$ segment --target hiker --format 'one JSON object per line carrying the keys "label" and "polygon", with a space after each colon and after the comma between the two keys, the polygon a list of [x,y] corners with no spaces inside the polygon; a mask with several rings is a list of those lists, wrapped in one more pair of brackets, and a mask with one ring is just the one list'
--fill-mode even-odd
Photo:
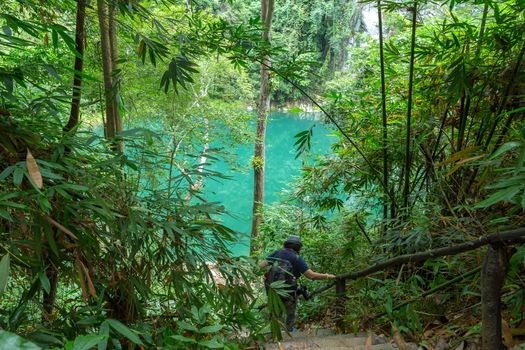
{"label": "hiker", "polygon": [[301,240],[299,236],[291,235],[286,240],[282,249],[275,251],[259,263],[260,268],[265,268],[271,266],[270,270],[266,274],[265,284],[267,291],[270,284],[278,280],[284,280],[290,287],[290,297],[280,297],[286,309],[286,327],[288,331],[294,331],[295,314],[297,303],[297,296],[298,287],[297,280],[302,274],[311,280],[332,279],[337,277],[332,274],[328,274],[318,273],[311,270],[303,259],[298,255],[302,246]]}

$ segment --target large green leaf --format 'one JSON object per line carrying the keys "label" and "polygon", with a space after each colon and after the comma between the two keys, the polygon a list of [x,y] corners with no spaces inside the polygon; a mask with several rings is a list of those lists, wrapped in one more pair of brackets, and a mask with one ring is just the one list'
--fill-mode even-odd
{"label": "large green leaf", "polygon": [[42,348],[35,344],[13,333],[0,330],[0,350],[39,350]]}
{"label": "large green leaf", "polygon": [[42,285],[47,294],[48,292],[49,295],[51,288],[50,282],[45,272],[41,272],[39,275],[39,279]]}
{"label": "large green leaf", "polygon": [[76,338],[73,345],[73,349],[71,350],[89,350],[96,346],[100,341],[104,339],[104,336],[95,334],[91,334],[87,335],[83,335]]}
{"label": "large green leaf", "polygon": [[197,341],[193,338],[187,337],[180,335],[172,335],[171,338],[172,338],[179,341],[189,343],[196,343]]}
{"label": "large green leaf", "polygon": [[198,328],[195,326],[184,321],[178,321],[177,324],[181,329],[194,332],[198,332]]}
{"label": "large green leaf", "polygon": [[123,336],[125,337],[135,344],[142,345],[143,345],[143,343],[137,335],[130,329],[122,323],[120,321],[113,319],[107,319],[106,321],[110,326],[112,328]]}
{"label": "large green leaf", "polygon": [[198,342],[198,345],[202,346],[206,348],[213,349],[217,349],[224,348],[224,344],[220,343],[217,339],[212,339],[208,340],[203,340]]}
{"label": "large green leaf", "polygon": [[500,190],[494,193],[486,199],[476,204],[474,208],[486,208],[491,206],[499,202],[505,201],[509,201],[524,187],[519,185]]}
{"label": "large green leaf", "polygon": [[502,154],[507,152],[521,145],[519,142],[511,141],[513,142],[508,142],[502,145],[491,155],[490,155],[489,159],[494,159],[501,155]]}
{"label": "large green leaf", "polygon": [[9,274],[10,266],[10,258],[9,254],[5,254],[0,261],[0,295],[2,294],[7,284]]}
{"label": "large green leaf", "polygon": [[199,333],[215,333],[219,331],[224,328],[224,326],[220,324],[216,324],[218,325],[213,325],[202,327],[204,328],[199,329]]}

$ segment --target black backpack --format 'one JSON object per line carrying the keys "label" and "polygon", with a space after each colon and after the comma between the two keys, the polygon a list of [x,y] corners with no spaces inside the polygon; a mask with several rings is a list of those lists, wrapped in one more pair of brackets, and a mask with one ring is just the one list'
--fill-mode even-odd
{"label": "black backpack", "polygon": [[279,253],[277,256],[272,258],[269,262],[270,264],[270,270],[266,273],[265,278],[265,285],[268,289],[272,283],[278,281],[284,281],[288,288],[286,288],[290,293],[294,293],[297,289],[297,280],[294,274],[294,267],[296,264],[297,259],[297,255],[294,255],[293,261],[279,257]]}

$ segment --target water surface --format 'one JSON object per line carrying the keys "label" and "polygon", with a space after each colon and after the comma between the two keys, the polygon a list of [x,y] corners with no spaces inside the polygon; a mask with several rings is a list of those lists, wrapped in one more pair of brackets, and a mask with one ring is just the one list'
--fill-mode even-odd
{"label": "water surface", "polygon": [[[335,137],[329,135],[333,131],[320,121],[319,115],[311,113],[285,113],[275,112],[270,114],[267,127],[266,142],[265,187],[265,206],[278,201],[284,190],[290,189],[290,185],[300,173],[302,164],[302,158],[295,159],[296,151],[294,135],[313,126],[313,137],[311,147],[311,154],[326,154],[330,152],[330,146],[335,141]],[[230,151],[237,157],[238,166],[233,166],[224,161],[219,161],[211,166],[214,170],[226,175],[232,179],[206,180],[204,187],[204,193],[207,200],[220,202],[225,208],[229,214],[222,217],[223,223],[239,233],[239,239],[231,248],[233,255],[249,255],[249,238],[251,227],[253,192],[253,170],[251,166],[251,160],[254,152],[252,143],[249,145],[240,145]],[[220,145],[213,145],[213,147],[220,147]]]}

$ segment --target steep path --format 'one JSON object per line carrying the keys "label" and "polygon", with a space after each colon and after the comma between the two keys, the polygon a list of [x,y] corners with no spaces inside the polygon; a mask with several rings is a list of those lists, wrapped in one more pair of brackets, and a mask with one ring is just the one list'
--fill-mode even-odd
{"label": "steep path", "polygon": [[398,350],[397,346],[388,342],[386,338],[370,335],[364,333],[354,334],[342,334],[336,335],[332,332],[328,330],[319,330],[312,334],[300,332],[292,333],[292,337],[287,336],[280,342],[266,344],[264,348],[266,350],[341,350],[345,349],[352,350]]}

